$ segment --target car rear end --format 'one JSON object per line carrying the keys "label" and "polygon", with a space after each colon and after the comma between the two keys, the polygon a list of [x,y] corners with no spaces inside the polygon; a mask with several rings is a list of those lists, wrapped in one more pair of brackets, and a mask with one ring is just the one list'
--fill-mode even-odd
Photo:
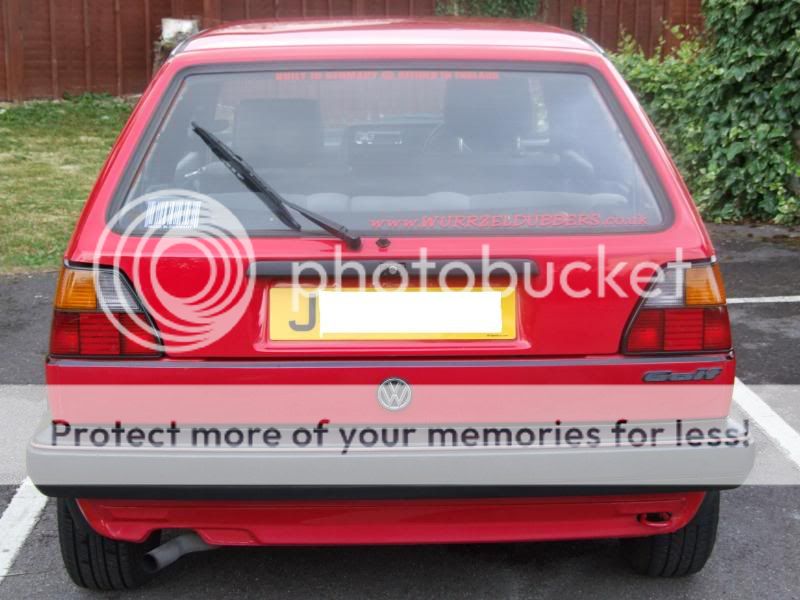
{"label": "car rear end", "polygon": [[[40,490],[70,500],[70,519],[83,519],[104,538],[137,545],[164,529],[189,529],[206,545],[478,542],[676,535],[709,516],[717,490],[741,484],[753,461],[749,430],[729,417],[735,366],[723,285],[711,244],[686,188],[647,119],[610,63],[586,41],[554,31],[474,29],[469,40],[430,24],[361,31],[274,32],[253,43],[245,30],[202,35],[170,60],[150,86],[122,134],[78,223],[58,285],[47,371],[51,413],[29,448],[29,470]],[[325,216],[360,238],[355,244],[330,235],[290,208],[303,231],[292,231],[274,205],[277,201]],[[219,160],[196,133],[199,125],[245,160],[268,191],[254,192],[252,181]],[[410,45],[408,35],[430,43]]]}

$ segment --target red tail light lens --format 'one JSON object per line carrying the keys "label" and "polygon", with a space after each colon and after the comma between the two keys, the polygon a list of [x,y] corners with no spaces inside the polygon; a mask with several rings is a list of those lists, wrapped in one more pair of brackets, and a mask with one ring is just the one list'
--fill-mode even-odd
{"label": "red tail light lens", "polygon": [[664,333],[664,310],[643,310],[639,314],[630,329],[628,334],[626,351],[630,352],[655,352],[663,349]]}
{"label": "red tail light lens", "polygon": [[705,350],[728,350],[732,348],[731,332],[728,312],[726,307],[718,307],[704,309],[704,341],[703,345]]}
{"label": "red tail light lens", "polygon": [[58,356],[101,356],[105,357],[148,356],[160,356],[158,345],[159,341],[153,328],[136,322],[149,323],[140,303],[125,281],[116,273],[109,270],[73,269],[63,268],[60,276],[55,298],[55,307],[51,333],[50,354]]}
{"label": "red tail light lens", "polygon": [[689,351],[703,349],[703,309],[670,309],[664,311],[664,331],[663,350],[669,352]]}
{"label": "red tail light lens", "polygon": [[80,353],[79,322],[80,315],[75,313],[66,313],[56,311],[53,316],[50,345],[50,353],[56,355],[76,355]]}
{"label": "red tail light lens", "polygon": [[152,347],[141,342],[140,340],[146,340],[153,344],[157,343],[157,341],[151,332],[135,322],[131,315],[119,315],[119,320],[123,328],[132,335],[122,335],[120,341],[120,351],[122,355],[139,356],[150,355],[154,353]]}
{"label": "red tail light lens", "polygon": [[[730,350],[732,346],[729,321],[721,278],[717,266],[705,264],[691,267],[682,282],[671,272],[653,288],[662,287],[664,293],[645,298],[630,325],[623,343],[623,352],[632,354],[653,353],[682,353]],[[701,301],[707,306],[697,307]]]}

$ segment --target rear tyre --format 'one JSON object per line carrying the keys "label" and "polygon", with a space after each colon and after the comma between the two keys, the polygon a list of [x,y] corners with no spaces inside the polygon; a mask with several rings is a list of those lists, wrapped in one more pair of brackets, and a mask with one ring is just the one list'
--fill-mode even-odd
{"label": "rear tyre", "polygon": [[153,576],[144,569],[144,555],[157,546],[160,540],[160,532],[154,532],[144,543],[135,543],[113,540],[100,535],[93,530],[84,517],[75,500],[59,498],[57,502],[57,514],[59,537],[62,558],[67,572],[74,583],[81,587],[96,590],[123,590],[135,588],[149,581]]}
{"label": "rear tyre", "polygon": [[720,495],[718,491],[707,492],[696,515],[685,527],[670,534],[655,535],[650,537],[625,539],[621,540],[623,555],[636,572],[654,577],[681,577],[699,572],[704,566],[711,555],[715,544],[718,523]]}

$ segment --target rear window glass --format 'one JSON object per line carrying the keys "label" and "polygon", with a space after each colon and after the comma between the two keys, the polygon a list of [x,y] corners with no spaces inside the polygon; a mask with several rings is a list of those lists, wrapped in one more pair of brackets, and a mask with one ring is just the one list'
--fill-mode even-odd
{"label": "rear window glass", "polygon": [[[590,75],[575,72],[464,70],[410,70],[372,69],[197,73],[185,77],[149,146],[125,198],[126,203],[147,195],[149,210],[142,227],[176,225],[175,215],[188,217],[177,225],[191,228],[202,213],[212,220],[213,214],[185,206],[172,211],[176,190],[187,190],[213,198],[255,235],[302,235],[287,228],[225,167],[192,129],[193,122],[205,128],[249,163],[263,180],[287,199],[330,218],[363,235],[457,235],[546,233],[551,231],[644,230],[659,228],[665,217],[625,137]],[[318,227],[296,214],[305,234],[316,234]]]}

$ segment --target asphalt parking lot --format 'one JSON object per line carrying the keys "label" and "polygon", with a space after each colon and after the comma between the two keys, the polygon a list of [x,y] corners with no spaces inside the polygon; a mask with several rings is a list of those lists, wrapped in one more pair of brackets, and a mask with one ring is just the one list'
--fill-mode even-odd
{"label": "asphalt parking lot", "polygon": [[[682,580],[655,580],[632,575],[617,556],[616,541],[486,545],[325,548],[229,549],[186,556],[143,589],[124,595],[131,598],[185,598],[203,596],[226,598],[400,597],[617,598],[800,598],[800,455],[795,446],[800,424],[800,302],[800,236],[779,229],[713,226],[711,230],[726,280],[729,298],[743,301],[730,306],[739,363],[738,377],[771,409],[770,418],[754,419],[759,446],[756,473],[771,485],[749,485],[723,494],[721,522],[715,554],[702,573]],[[46,347],[55,274],[0,276],[0,384],[19,386],[43,383],[42,363]],[[60,563],[53,502],[48,502],[0,583],[0,598],[78,598],[98,596],[72,586]],[[0,510],[5,510],[25,477],[24,446],[43,408],[25,396],[24,387],[14,388],[0,397],[0,445]],[[771,302],[755,302],[753,298],[778,297]],[[785,426],[776,428],[774,413]]]}

